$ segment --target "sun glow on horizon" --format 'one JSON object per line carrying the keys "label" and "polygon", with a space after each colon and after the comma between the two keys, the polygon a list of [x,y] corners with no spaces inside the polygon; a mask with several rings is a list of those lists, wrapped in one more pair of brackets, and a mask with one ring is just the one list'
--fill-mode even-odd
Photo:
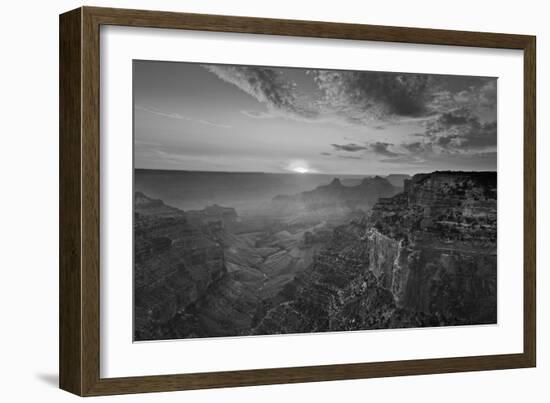
{"label": "sun glow on horizon", "polygon": [[298,167],[293,168],[294,171],[298,173],[303,174],[310,172],[308,168],[302,166],[298,166]]}
{"label": "sun glow on horizon", "polygon": [[286,168],[286,170],[296,173],[302,174],[313,173],[315,172],[315,170],[311,168],[307,161],[301,160],[295,160],[290,162]]}

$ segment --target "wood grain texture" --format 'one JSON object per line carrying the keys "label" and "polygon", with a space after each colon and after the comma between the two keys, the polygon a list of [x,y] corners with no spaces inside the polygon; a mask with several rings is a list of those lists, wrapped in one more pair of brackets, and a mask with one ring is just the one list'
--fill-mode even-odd
{"label": "wood grain texture", "polygon": [[100,372],[100,357],[99,353],[100,333],[100,201],[100,151],[99,118],[100,109],[99,100],[100,73],[99,62],[99,25],[89,16],[89,12],[83,7],[82,12],[82,102],[84,106],[81,112],[82,118],[82,212],[82,279],[83,283],[82,296],[82,342],[84,347],[82,352],[84,365],[82,375],[82,387],[85,394],[89,393],[97,382]]}
{"label": "wood grain texture", "polygon": [[379,41],[393,42],[500,48],[523,49],[529,36],[492,33],[384,26],[355,24],[344,24],[327,22],[228,16],[170,12],[86,7],[87,11],[103,24],[108,25],[123,25],[128,26],[181,29],[226,32],[280,35],[324,38]]}
{"label": "wood grain texture", "polygon": [[[270,384],[320,381],[530,367],[536,364],[535,276],[536,220],[535,99],[535,40],[534,36],[439,30],[272,19],[85,7],[63,14],[60,19],[60,388],[84,396]],[[100,309],[99,302],[100,280],[99,254],[100,180],[99,159],[100,155],[99,114],[99,31],[101,25],[114,25],[328,38],[495,48],[520,49],[524,51],[524,159],[524,353],[516,354],[302,367],[119,378],[100,378]]]}
{"label": "wood grain texture", "polygon": [[59,223],[60,229],[59,248],[59,324],[60,328],[59,353],[59,383],[61,388],[76,394],[81,394],[82,360],[81,353],[83,349],[81,337],[82,333],[81,288],[82,271],[80,263],[81,259],[81,169],[80,165],[81,153],[81,112],[82,108],[80,92],[82,68],[81,59],[81,10],[75,10],[60,16],[59,83],[60,100],[59,109],[59,174],[60,186]]}
{"label": "wood grain texture", "polygon": [[524,354],[526,359],[532,366],[536,366],[536,41],[535,37],[531,37],[524,49]]}

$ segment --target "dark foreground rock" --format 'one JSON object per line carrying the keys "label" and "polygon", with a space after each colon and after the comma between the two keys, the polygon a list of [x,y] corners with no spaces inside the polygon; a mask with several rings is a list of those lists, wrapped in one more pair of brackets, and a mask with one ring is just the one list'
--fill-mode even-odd
{"label": "dark foreground rock", "polygon": [[369,216],[335,229],[330,243],[315,259],[310,270],[303,273],[267,306],[262,306],[261,318],[253,332],[258,334],[310,332],[496,323],[496,201],[496,172],[436,172],[431,174],[417,175],[405,182],[405,191],[391,198],[382,198],[374,207]]}
{"label": "dark foreground rock", "polygon": [[137,191],[134,198],[134,317],[135,339],[140,340],[164,338],[160,327],[169,321],[180,311],[198,301],[217,280],[223,277],[226,271],[222,247],[213,234],[206,228],[191,224],[183,211],[166,205],[160,200],[151,199]]}
{"label": "dark foreground rock", "polygon": [[286,284],[294,280],[296,274],[311,266],[313,258],[330,238],[331,231],[326,224],[319,226],[319,223],[299,225],[282,222],[263,226],[261,231],[246,232],[247,220],[243,222],[234,209],[215,205],[209,206],[202,210],[182,211],[138,192],[135,195],[134,243],[135,265],[134,299],[135,305],[135,340],[150,340],[247,335],[254,326],[258,309],[265,299],[270,299],[281,291]]}

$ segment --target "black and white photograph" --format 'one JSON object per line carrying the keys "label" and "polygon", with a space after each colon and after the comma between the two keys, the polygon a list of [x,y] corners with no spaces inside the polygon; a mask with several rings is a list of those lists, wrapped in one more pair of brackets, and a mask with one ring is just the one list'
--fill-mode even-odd
{"label": "black and white photograph", "polygon": [[550,25],[544,2],[464,1],[453,7],[435,0],[370,2],[343,0],[337,2],[216,0],[26,1],[3,2],[2,141],[2,322],[0,402],[76,403],[87,396],[101,403],[307,403],[331,403],[350,400],[414,403],[549,403],[550,325],[550,219],[550,74]]}
{"label": "black and white photograph", "polygon": [[364,71],[133,60],[133,239],[134,341],[208,338],[497,324],[497,78],[400,72]]}

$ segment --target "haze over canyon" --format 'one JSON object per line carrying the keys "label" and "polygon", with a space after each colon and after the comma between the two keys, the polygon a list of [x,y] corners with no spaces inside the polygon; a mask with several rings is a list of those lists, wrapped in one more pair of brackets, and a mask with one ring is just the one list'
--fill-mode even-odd
{"label": "haze over canyon", "polygon": [[134,202],[135,320],[135,341],[151,340],[417,327],[483,324],[496,323],[496,172],[445,172],[409,175],[335,177],[328,175],[241,173],[136,170]]}

